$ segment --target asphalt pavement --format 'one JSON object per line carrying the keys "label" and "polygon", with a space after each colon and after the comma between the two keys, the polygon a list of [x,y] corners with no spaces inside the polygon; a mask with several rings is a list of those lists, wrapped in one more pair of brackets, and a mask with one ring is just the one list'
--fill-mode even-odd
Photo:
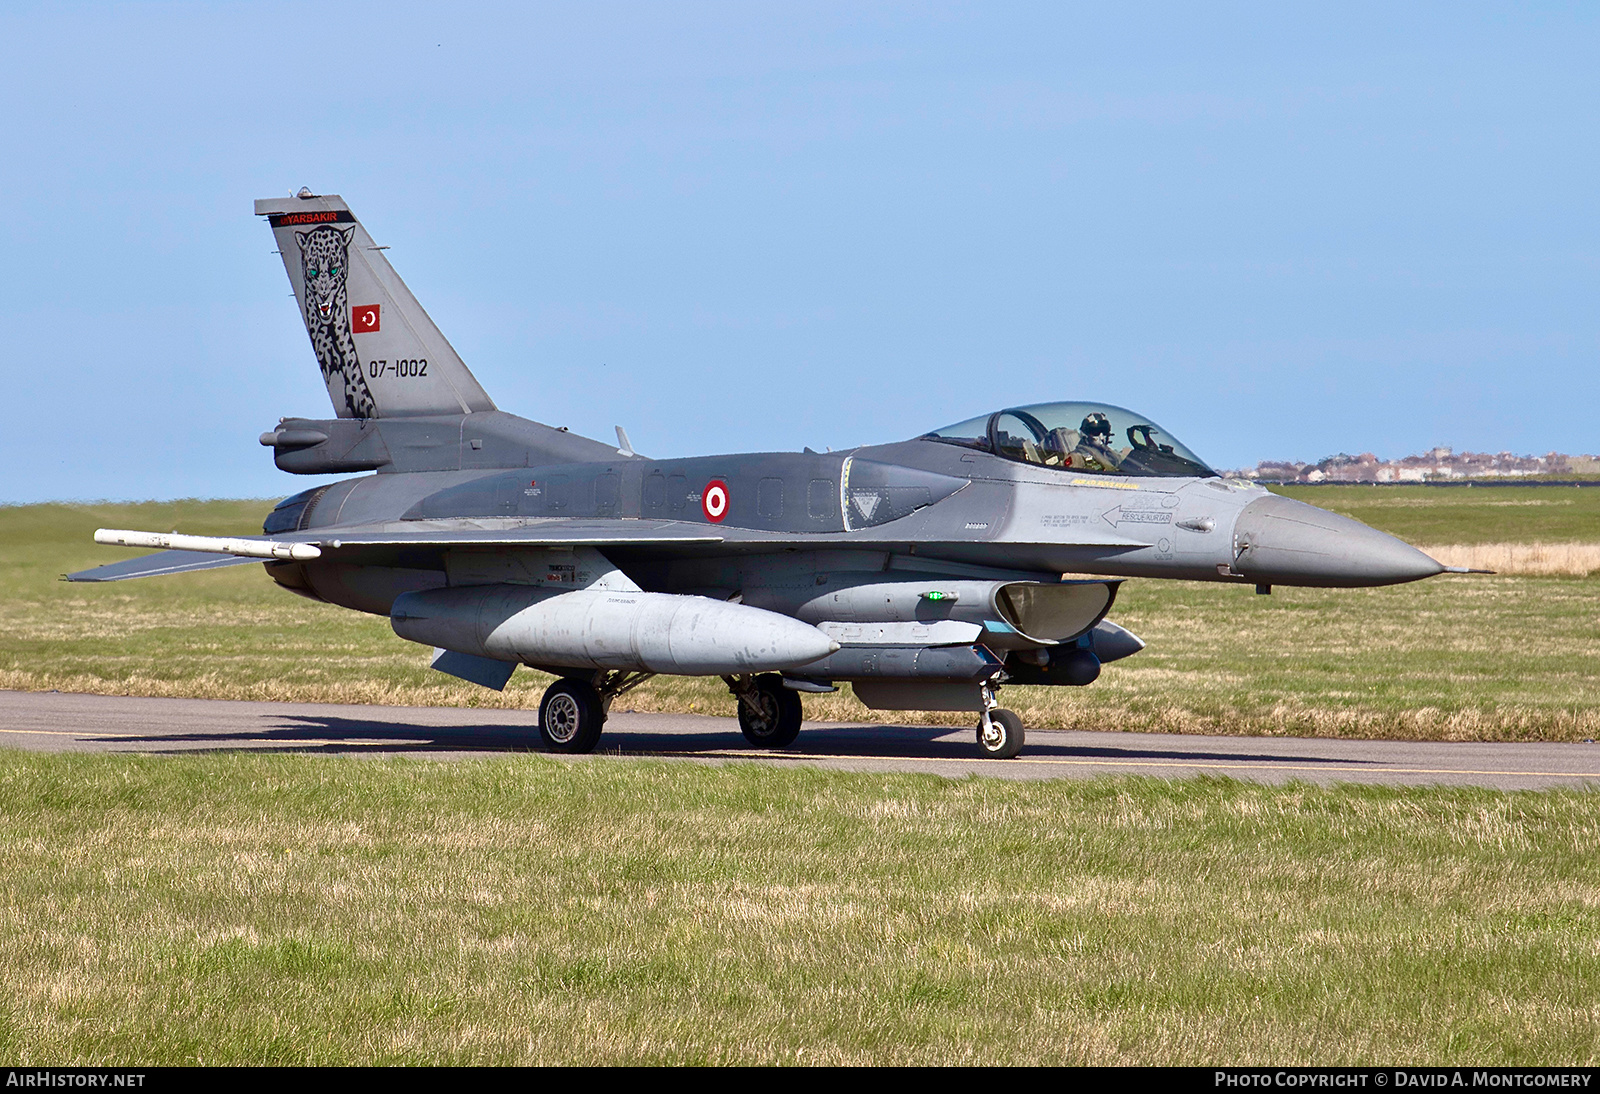
{"label": "asphalt pavement", "polygon": [[[1510,790],[1600,786],[1600,746],[1592,743],[1477,743],[1345,740],[1031,730],[1022,756],[1007,761],[978,757],[971,728],[808,722],[792,748],[774,753],[747,747],[733,718],[613,711],[598,749],[586,762],[618,757],[645,757],[689,762],[795,764],[850,771],[910,771],[957,777],[973,775],[1019,779],[1082,778],[1108,774],[1134,774],[1171,778],[1207,775],[1271,783],[1299,780],[1320,784],[1471,785]],[[45,692],[0,691],[0,746],[41,751],[144,753],[211,751],[413,756],[436,759],[484,758],[541,750],[533,712],[123,697]]]}

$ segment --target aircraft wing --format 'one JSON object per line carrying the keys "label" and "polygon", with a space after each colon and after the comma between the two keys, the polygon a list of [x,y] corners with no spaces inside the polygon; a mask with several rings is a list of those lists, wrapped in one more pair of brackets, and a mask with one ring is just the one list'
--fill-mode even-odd
{"label": "aircraft wing", "polygon": [[316,544],[325,558],[362,565],[389,565],[427,568],[438,564],[439,555],[452,548],[567,548],[583,546],[600,548],[693,549],[724,544],[725,538],[700,525],[674,521],[481,518],[457,518],[433,520],[414,520],[350,529],[315,529],[298,536]]}
{"label": "aircraft wing", "polygon": [[395,521],[373,525],[321,528],[275,537],[282,542],[301,542],[337,550],[349,546],[447,546],[462,545],[552,546],[586,545],[590,546],[683,543],[714,544],[724,542],[726,535],[705,525],[670,520],[553,518],[504,518],[478,517]]}
{"label": "aircraft wing", "polygon": [[[703,524],[666,520],[484,517],[400,521],[263,536],[222,538],[103,529],[96,531],[95,541],[106,545],[170,549],[160,554],[67,575],[70,581],[103,581],[184,572],[257,560],[307,561],[322,558],[361,565],[430,567],[438,565],[440,553],[451,548],[577,547],[656,550],[673,554],[696,553],[710,547],[739,552],[762,552],[802,547],[810,549],[865,548],[959,558],[981,541],[908,538],[885,526],[848,533],[784,533],[742,528],[714,529]],[[1037,543],[1006,542],[1024,558],[1032,548],[1051,551],[1076,547],[1121,550],[1142,548],[1147,545],[1110,532],[1084,528],[1068,542],[1054,540]],[[1030,569],[1058,569],[1042,559]]]}
{"label": "aircraft wing", "polygon": [[[320,528],[276,536],[274,542],[315,544],[323,549],[360,545],[560,545],[616,546],[690,544],[762,545],[827,548],[883,544],[936,542],[939,538],[920,533],[910,537],[890,524],[847,532],[789,532],[649,519],[475,517],[401,520],[369,525]],[[1149,544],[1106,530],[1084,526],[1061,536],[1037,541],[1042,545],[1143,548]],[[950,542],[971,543],[983,540],[961,539]]]}
{"label": "aircraft wing", "polygon": [[[756,553],[793,549],[861,548],[937,555],[948,551],[958,554],[981,541],[909,537],[885,526],[846,533],[793,533],[734,527],[724,528],[672,520],[553,518],[450,518],[431,520],[405,520],[361,527],[314,529],[294,535],[293,540],[314,545],[323,557],[369,565],[417,565],[424,556],[455,547],[555,547],[588,546],[603,549],[656,551],[679,556],[702,553],[709,547],[717,552]],[[1110,532],[1087,528],[1072,536],[1070,542],[1007,543],[1018,549],[1076,547],[1121,550],[1144,548],[1148,545]]]}
{"label": "aircraft wing", "polygon": [[418,552],[431,553],[454,547],[489,547],[656,546],[721,543],[723,537],[705,534],[702,526],[666,521],[647,521],[499,520],[491,518],[407,522],[381,526],[275,536],[215,537],[99,528],[93,538],[101,545],[169,549],[153,554],[64,575],[69,582],[101,582],[210,569],[256,561],[309,561],[335,552],[340,560],[366,564],[407,565]]}

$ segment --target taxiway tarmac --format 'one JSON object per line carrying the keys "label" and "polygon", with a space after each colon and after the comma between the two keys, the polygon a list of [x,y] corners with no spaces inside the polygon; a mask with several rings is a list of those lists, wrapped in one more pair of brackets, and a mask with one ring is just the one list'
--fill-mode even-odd
{"label": "taxiway tarmac", "polygon": [[[732,718],[613,711],[592,761],[618,756],[708,762],[796,763],[852,771],[887,770],[1029,779],[1084,777],[1115,773],[1177,778],[1210,775],[1273,783],[1292,781],[1430,785],[1471,785],[1510,790],[1600,786],[1600,745],[1589,743],[1465,743],[1208,736],[1031,730],[1023,756],[1008,761],[976,757],[972,729],[809,722],[793,748],[774,753],[749,749]],[[508,755],[540,749],[532,711],[362,706],[123,697],[77,694],[0,691],[0,746],[45,751],[160,753],[187,751],[290,751],[325,754],[398,755],[443,759]]]}

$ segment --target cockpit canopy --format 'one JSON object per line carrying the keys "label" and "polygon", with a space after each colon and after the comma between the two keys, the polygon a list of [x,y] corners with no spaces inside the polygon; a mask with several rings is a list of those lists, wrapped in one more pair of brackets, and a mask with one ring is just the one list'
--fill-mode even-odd
{"label": "cockpit canopy", "polygon": [[920,438],[984,450],[1018,462],[1096,474],[1148,477],[1212,477],[1217,474],[1167,432],[1143,417],[1119,407],[1091,403],[1063,402],[1011,408],[927,433]]}

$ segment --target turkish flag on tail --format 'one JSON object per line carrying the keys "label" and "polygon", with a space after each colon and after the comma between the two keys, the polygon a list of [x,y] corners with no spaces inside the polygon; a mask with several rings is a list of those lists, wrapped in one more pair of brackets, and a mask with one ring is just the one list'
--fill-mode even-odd
{"label": "turkish flag on tail", "polygon": [[357,306],[352,308],[352,328],[355,333],[371,333],[380,331],[380,305],[374,305]]}

